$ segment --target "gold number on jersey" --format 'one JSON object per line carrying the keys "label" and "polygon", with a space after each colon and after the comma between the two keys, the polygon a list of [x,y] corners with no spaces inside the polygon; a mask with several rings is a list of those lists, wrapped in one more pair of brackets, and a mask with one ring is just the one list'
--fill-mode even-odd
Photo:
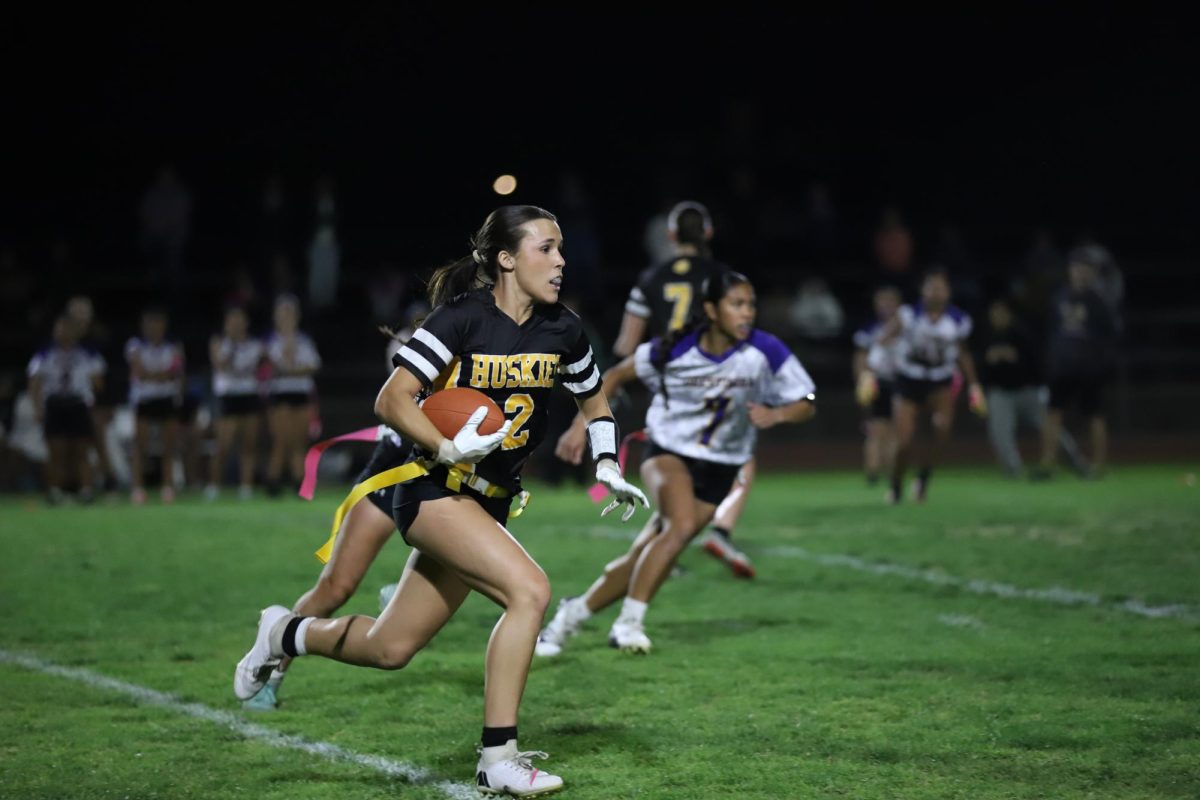
{"label": "gold number on jersey", "polygon": [[535,405],[531,395],[524,393],[517,393],[509,396],[505,403],[504,410],[506,414],[515,414],[512,426],[501,447],[506,450],[516,449],[526,445],[529,438],[529,431],[520,430],[532,415]]}
{"label": "gold number on jersey", "polygon": [[688,319],[692,302],[693,288],[690,282],[674,282],[664,284],[663,289],[664,299],[672,304],[672,312],[668,330],[675,330],[683,327]]}

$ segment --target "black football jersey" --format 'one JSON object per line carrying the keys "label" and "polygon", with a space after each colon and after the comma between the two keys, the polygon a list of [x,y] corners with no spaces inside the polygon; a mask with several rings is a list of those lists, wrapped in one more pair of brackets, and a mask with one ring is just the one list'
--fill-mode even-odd
{"label": "black football jersey", "polygon": [[626,302],[625,311],[648,320],[648,337],[661,336],[686,325],[693,310],[700,307],[704,281],[709,277],[728,270],[724,264],[703,256],[678,256],[642,271]]}
{"label": "black football jersey", "polygon": [[578,315],[560,303],[537,305],[528,321],[520,325],[496,306],[492,292],[485,288],[464,293],[433,310],[408,342],[393,357],[393,364],[411,371],[430,392],[451,387],[471,387],[490,396],[513,424],[503,444],[476,465],[477,474],[514,492],[519,490],[520,472],[526,460],[545,435],[551,394],[557,378],[579,400],[599,392],[602,379]]}

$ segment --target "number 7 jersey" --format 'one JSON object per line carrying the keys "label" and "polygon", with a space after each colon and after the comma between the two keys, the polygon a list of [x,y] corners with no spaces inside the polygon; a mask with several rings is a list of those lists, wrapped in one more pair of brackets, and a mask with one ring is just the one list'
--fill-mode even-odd
{"label": "number 7 jersey", "polygon": [[497,307],[490,289],[476,289],[456,297],[433,310],[407,343],[393,356],[393,365],[411,371],[429,391],[453,387],[471,387],[493,399],[513,425],[503,444],[475,466],[480,476],[513,492],[519,490],[522,465],[544,436],[550,395],[557,379],[579,400],[597,393],[601,387],[600,374],[578,316],[560,303],[537,305],[527,322],[520,325]]}
{"label": "number 7 jersey", "polygon": [[662,373],[653,365],[663,341],[655,339],[638,347],[634,355],[637,375],[654,394],[646,421],[646,433],[660,447],[687,457],[726,464],[744,464],[753,454],[757,430],[750,421],[748,403],[778,407],[813,397],[816,385],[799,361],[778,338],[757,329],[745,340],[719,356],[701,350],[698,331],[688,334],[673,346]]}

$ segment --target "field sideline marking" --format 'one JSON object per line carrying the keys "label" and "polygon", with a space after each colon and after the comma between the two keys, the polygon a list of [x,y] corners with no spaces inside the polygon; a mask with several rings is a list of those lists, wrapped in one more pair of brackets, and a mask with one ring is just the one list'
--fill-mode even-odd
{"label": "field sideline marking", "polygon": [[[825,566],[836,566],[881,576],[894,576],[940,586],[952,586],[977,594],[1012,599],[1034,600],[1069,606],[1103,607],[1126,612],[1146,618],[1171,618],[1195,620],[1198,616],[1195,610],[1184,604],[1151,606],[1137,600],[1106,602],[1100,594],[1074,590],[1056,586],[1046,589],[1031,589],[989,580],[962,578],[931,569],[919,569],[898,564],[870,561],[858,557],[842,554],[816,553],[800,547],[784,545],[762,548],[763,555],[805,560]],[[631,541],[637,534],[598,526],[586,529],[587,536]]]}
{"label": "field sideline marking", "polygon": [[164,708],[179,714],[204,720],[232,730],[242,736],[277,748],[295,750],[323,757],[332,761],[346,762],[371,769],[393,777],[402,778],[414,785],[430,785],[453,800],[478,800],[478,795],[472,787],[438,779],[430,770],[380,756],[358,753],[327,742],[315,742],[297,736],[280,733],[267,727],[247,721],[238,714],[209,707],[199,703],[188,703],[173,695],[122,681],[86,669],[62,666],[33,656],[0,649],[0,663],[15,665],[31,671],[62,678],[127,696],[142,704]]}

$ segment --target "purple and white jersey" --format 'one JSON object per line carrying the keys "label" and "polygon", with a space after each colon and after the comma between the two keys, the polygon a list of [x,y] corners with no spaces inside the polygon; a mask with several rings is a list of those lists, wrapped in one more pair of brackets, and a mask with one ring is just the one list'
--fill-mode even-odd
{"label": "purple and white jersey", "polygon": [[218,353],[221,361],[226,363],[224,367],[214,367],[213,387],[216,396],[240,396],[257,394],[259,384],[257,372],[265,353],[265,348],[261,340],[250,338],[237,342],[228,337],[221,337],[218,346]]}
{"label": "purple and white jersey", "polygon": [[855,347],[867,351],[866,364],[867,368],[880,380],[889,381],[895,378],[898,338],[886,343],[880,341],[885,325],[880,322],[876,322],[855,332],[853,339]]}
{"label": "purple and white jersey", "polygon": [[151,379],[130,376],[130,402],[136,404],[143,401],[175,397],[180,391],[183,372],[183,351],[178,343],[167,341],[156,344],[134,337],[127,342],[124,353],[127,361],[132,365],[135,359],[139,361],[143,370],[152,373],[171,373],[171,377]]}
{"label": "purple and white jersey", "polygon": [[646,421],[646,432],[658,446],[687,457],[725,464],[743,464],[752,457],[757,431],[750,420],[747,406],[750,402],[772,406],[786,405],[812,396],[815,386],[810,376],[781,340],[756,328],[747,339],[719,356],[701,350],[698,331],[684,337],[672,349],[662,373],[652,363],[662,340],[656,339],[639,346],[635,352],[636,374],[654,394]]}
{"label": "purple and white jersey", "polygon": [[898,311],[900,331],[895,340],[897,372],[902,376],[917,380],[941,381],[950,379],[953,375],[961,345],[968,337],[972,329],[972,319],[962,310],[952,305],[947,306],[944,311],[935,321],[919,306],[902,305]]}
{"label": "purple and white jersey", "polygon": [[43,402],[50,397],[69,399],[75,398],[90,406],[94,401],[94,377],[104,373],[106,368],[105,360],[99,354],[78,346],[65,350],[56,346],[50,346],[35,354],[28,365],[27,372],[28,377],[41,376]]}
{"label": "purple and white jersey", "polygon": [[279,373],[294,370],[310,370],[315,372],[321,365],[321,360],[315,345],[310,337],[298,331],[294,336],[294,345],[289,354],[282,338],[277,334],[272,334],[267,343],[267,354],[275,371],[270,383],[271,394],[288,393],[306,393],[312,391],[314,384],[313,374],[289,375]]}

